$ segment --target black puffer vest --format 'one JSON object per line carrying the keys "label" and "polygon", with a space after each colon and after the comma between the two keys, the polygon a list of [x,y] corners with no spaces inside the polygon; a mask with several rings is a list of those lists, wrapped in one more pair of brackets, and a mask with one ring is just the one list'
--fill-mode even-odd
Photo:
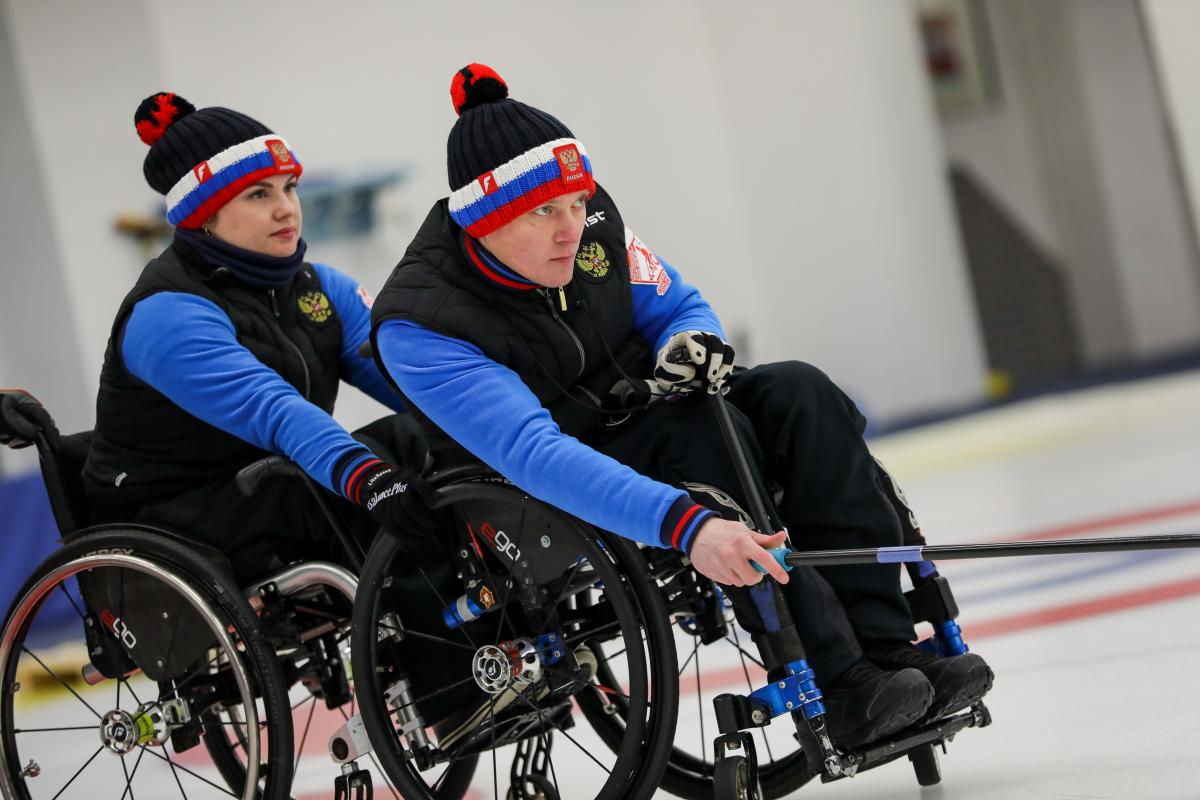
{"label": "black puffer vest", "polygon": [[[473,343],[494,361],[515,371],[545,406],[564,433],[586,441],[602,433],[607,423],[621,416],[602,409],[608,392],[623,375],[638,378],[650,377],[649,347],[634,328],[630,276],[623,221],[611,198],[600,187],[587,205],[588,220],[576,258],[574,277],[562,291],[552,288],[530,290],[508,289],[485,278],[466,258],[460,246],[460,230],[450,217],[445,199],[436,204],[373,304],[372,343],[379,326],[388,319],[408,319],[444,335]],[[442,467],[469,457],[410,402],[427,431],[430,444]]]}
{"label": "black puffer vest", "polygon": [[216,268],[200,260],[188,246],[178,241],[149,263],[119,309],[110,336],[101,373],[95,433],[84,470],[84,482],[95,520],[115,519],[143,504],[168,498],[212,482],[231,478],[237,470],[269,453],[198,419],[125,371],[117,343],[119,333],[137,301],[162,291],[192,293],[212,302],[228,314],[240,343],[265,365],[274,370],[314,404],[331,413],[338,390],[342,341],[342,325],[312,266],[305,263],[290,285],[274,290],[255,289],[238,282],[226,268]]}

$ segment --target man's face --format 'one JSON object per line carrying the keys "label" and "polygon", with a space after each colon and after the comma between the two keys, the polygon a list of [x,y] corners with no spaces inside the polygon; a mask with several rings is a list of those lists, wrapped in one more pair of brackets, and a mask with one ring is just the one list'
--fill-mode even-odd
{"label": "man's face", "polygon": [[564,194],[526,213],[490,234],[480,238],[480,242],[503,263],[525,278],[542,286],[559,287],[569,283],[574,273],[574,261],[585,224],[587,191]]}

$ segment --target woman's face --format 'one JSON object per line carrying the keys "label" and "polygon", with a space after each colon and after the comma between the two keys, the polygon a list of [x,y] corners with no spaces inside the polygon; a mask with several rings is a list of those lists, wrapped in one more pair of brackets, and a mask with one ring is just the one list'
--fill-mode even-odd
{"label": "woman's face", "polygon": [[263,179],[248,187],[222,207],[204,226],[211,235],[229,244],[262,254],[279,257],[291,256],[296,250],[301,235],[302,212],[296,186],[298,178],[294,175],[275,175]]}
{"label": "woman's face", "polygon": [[574,261],[585,224],[587,191],[562,195],[524,214],[490,234],[480,238],[480,242],[503,263],[527,279],[542,286],[559,287],[569,283],[574,273]]}

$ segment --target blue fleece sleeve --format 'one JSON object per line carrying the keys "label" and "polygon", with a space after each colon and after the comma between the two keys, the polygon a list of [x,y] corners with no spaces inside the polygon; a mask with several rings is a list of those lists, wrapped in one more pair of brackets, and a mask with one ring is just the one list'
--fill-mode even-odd
{"label": "blue fleece sleeve", "polygon": [[654,481],[562,433],[547,411],[516,373],[486,357],[480,349],[465,341],[441,335],[409,321],[389,319],[380,326],[375,339],[384,364],[405,395],[454,440],[531,495],[599,527],[645,544],[689,550],[695,533],[711,513],[695,505],[682,490]]}
{"label": "blue fleece sleeve", "polygon": [[126,320],[119,345],[126,370],[194,416],[261,449],[290,458],[321,484],[333,489],[335,465],[343,471],[371,456],[368,450],[319,407],[309,402],[292,386],[237,341],[233,324],[225,313],[212,302],[188,293],[160,292],[138,301]]}
{"label": "blue fleece sleeve", "polygon": [[345,380],[376,400],[397,412],[402,412],[406,410],[402,399],[392,388],[377,366],[374,357],[364,357],[358,349],[369,340],[370,328],[370,296],[357,281],[325,264],[315,263],[314,267],[322,285],[341,321],[343,333],[343,344],[341,356],[342,375]]}
{"label": "blue fleece sleeve", "polygon": [[[685,283],[673,266],[644,250],[646,255],[640,266],[649,272],[640,281],[635,271],[632,287],[633,310],[635,327],[646,341],[654,342],[654,352],[658,353],[670,337],[682,331],[695,330],[714,333],[724,339],[725,334],[713,309],[696,288]],[[637,258],[637,254],[631,254],[631,258]]]}

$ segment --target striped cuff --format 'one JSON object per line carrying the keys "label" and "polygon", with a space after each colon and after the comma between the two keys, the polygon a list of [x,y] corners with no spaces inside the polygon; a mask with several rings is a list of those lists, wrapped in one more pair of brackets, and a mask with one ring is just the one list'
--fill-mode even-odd
{"label": "striped cuff", "polygon": [[695,503],[689,496],[683,495],[676,500],[668,510],[660,529],[660,537],[665,547],[677,549],[685,553],[689,553],[696,534],[703,522],[716,515],[713,511]]}
{"label": "striped cuff", "polygon": [[360,492],[366,477],[373,472],[375,467],[384,463],[369,450],[364,448],[360,450],[355,450],[342,457],[333,472],[333,479],[332,484],[340,490],[344,497],[357,504],[359,500],[357,496]]}

